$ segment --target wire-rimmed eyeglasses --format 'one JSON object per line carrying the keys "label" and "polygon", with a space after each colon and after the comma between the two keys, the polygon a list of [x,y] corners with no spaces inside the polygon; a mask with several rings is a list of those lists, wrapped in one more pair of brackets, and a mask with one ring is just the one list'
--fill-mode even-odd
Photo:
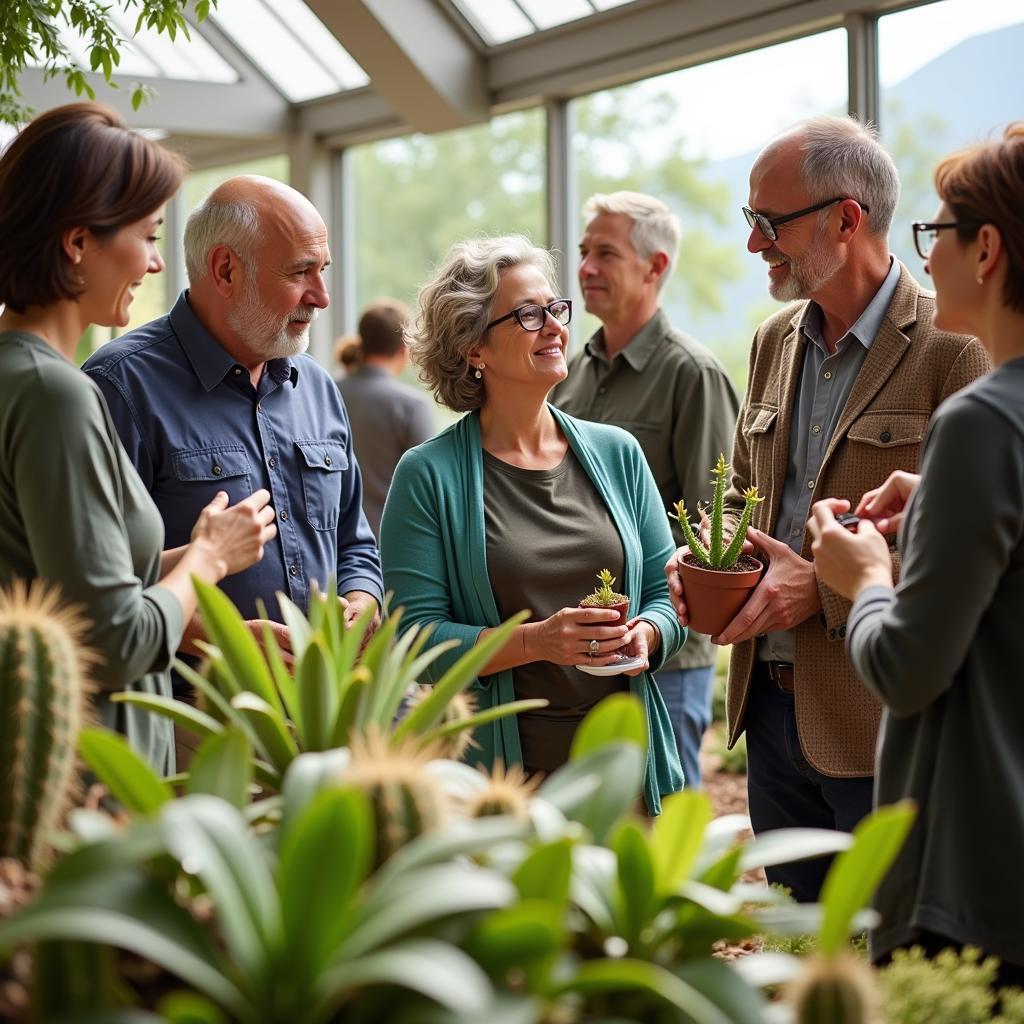
{"label": "wire-rimmed eyeglasses", "polygon": [[[837,203],[846,201],[849,197],[841,196],[831,198],[794,212],[773,217],[758,213],[746,206],[741,208],[749,227],[757,227],[768,241],[774,241],[778,239],[777,226],[789,222],[826,208]],[[862,203],[858,203],[865,214],[869,212],[869,207]]]}
{"label": "wire-rimmed eyeglasses", "polygon": [[507,320],[514,318],[521,328],[527,331],[536,331],[542,329],[548,314],[561,325],[566,325],[571,321],[572,305],[571,299],[558,298],[546,305],[532,303],[521,306],[487,324],[485,331]]}

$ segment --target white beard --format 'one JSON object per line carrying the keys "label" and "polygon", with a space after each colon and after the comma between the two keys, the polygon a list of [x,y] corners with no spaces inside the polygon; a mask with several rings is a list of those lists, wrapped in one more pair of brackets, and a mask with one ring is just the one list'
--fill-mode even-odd
{"label": "white beard", "polygon": [[798,260],[787,259],[789,271],[781,282],[769,282],[769,293],[776,300],[786,302],[810,298],[842,268],[842,261],[838,253],[827,249],[823,231],[818,230],[810,247]]}
{"label": "white beard", "polygon": [[[265,361],[296,356],[309,347],[309,326],[319,313],[315,306],[302,306],[283,317],[276,315],[263,306],[255,289],[249,287],[248,282],[237,306],[227,317],[228,324],[245,342],[248,349],[257,357]],[[305,327],[298,335],[289,330],[290,324],[297,321],[305,321]]]}

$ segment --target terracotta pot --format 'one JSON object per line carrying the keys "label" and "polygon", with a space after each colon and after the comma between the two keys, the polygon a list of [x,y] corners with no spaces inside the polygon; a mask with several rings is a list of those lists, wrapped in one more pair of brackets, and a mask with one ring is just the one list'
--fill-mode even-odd
{"label": "terracotta pot", "polygon": [[679,565],[689,617],[689,628],[696,632],[712,636],[720,634],[742,608],[760,579],[763,565],[751,556],[744,556],[757,563],[757,568],[738,571],[726,571],[707,569],[688,561],[690,556],[684,556]]}
{"label": "terracotta pot", "polygon": [[628,620],[629,599],[627,598],[625,601],[611,605],[585,604],[581,601],[579,607],[598,608],[610,610],[618,612],[619,616],[618,620],[610,620],[600,623],[600,625],[614,626],[625,625]]}

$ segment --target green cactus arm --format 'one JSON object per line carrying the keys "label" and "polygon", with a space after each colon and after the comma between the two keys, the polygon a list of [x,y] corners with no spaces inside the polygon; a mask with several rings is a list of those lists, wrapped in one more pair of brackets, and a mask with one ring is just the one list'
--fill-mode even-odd
{"label": "green cactus arm", "polygon": [[684,503],[681,501],[676,504],[676,516],[690,552],[703,567],[712,568],[709,553],[692,529]]}
{"label": "green cactus arm", "polygon": [[724,454],[720,454],[718,461],[712,472],[714,476],[714,485],[713,504],[710,522],[710,536],[709,557],[712,567],[721,567],[723,555],[723,531],[724,497],[729,465],[725,462]]}
{"label": "green cactus arm", "polygon": [[735,533],[723,556],[719,568],[728,569],[739,559],[751,520],[753,509],[764,498],[757,494],[756,488],[750,488],[745,494],[745,505]]}

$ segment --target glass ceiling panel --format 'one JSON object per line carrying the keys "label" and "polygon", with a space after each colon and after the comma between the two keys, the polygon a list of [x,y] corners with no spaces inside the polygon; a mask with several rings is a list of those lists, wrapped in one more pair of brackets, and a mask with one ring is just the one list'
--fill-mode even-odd
{"label": "glass ceiling panel", "polygon": [[330,32],[300,0],[274,0],[273,7],[263,0],[223,0],[209,17],[250,57],[253,62],[290,101],[299,102],[335,93],[368,83],[367,76]]}
{"label": "glass ceiling panel", "polygon": [[633,0],[452,0],[487,45],[496,45],[540,31],[591,16],[599,12],[633,2]]}

